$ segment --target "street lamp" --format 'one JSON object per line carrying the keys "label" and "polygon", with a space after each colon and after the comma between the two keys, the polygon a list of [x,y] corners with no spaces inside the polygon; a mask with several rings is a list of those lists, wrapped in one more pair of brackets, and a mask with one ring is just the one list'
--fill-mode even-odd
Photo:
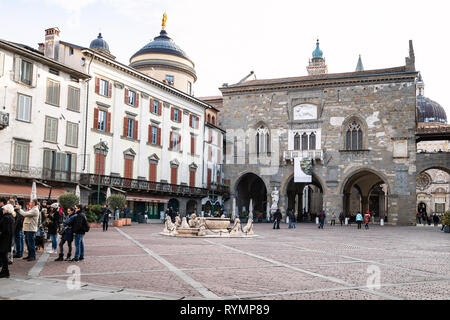
{"label": "street lamp", "polygon": [[97,204],[100,205],[100,184],[101,172],[100,168],[101,162],[100,163],[101,156],[99,155],[104,155],[105,159],[109,150],[108,146],[107,146],[105,141],[103,144],[102,139],[100,139],[99,147],[97,152],[99,156],[98,157],[98,181],[97,200]]}

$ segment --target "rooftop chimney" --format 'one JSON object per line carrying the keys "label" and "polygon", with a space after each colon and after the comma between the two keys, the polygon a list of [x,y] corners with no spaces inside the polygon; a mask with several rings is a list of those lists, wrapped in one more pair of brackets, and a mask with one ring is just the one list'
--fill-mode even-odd
{"label": "rooftop chimney", "polygon": [[413,41],[411,40],[409,40],[409,57],[406,57],[406,71],[411,71],[415,72],[415,55],[413,45]]}
{"label": "rooftop chimney", "polygon": [[56,27],[52,28],[50,28],[45,30],[45,48],[44,53],[46,57],[53,59],[57,61],[58,61],[59,57],[59,48],[60,36],[59,38],[60,30]]}

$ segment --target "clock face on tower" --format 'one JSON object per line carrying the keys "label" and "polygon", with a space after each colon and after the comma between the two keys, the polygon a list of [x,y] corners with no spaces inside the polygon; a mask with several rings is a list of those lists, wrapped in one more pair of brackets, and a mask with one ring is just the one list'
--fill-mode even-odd
{"label": "clock face on tower", "polygon": [[307,104],[303,104],[293,108],[293,116],[294,120],[313,120],[317,119],[317,107],[313,105]]}

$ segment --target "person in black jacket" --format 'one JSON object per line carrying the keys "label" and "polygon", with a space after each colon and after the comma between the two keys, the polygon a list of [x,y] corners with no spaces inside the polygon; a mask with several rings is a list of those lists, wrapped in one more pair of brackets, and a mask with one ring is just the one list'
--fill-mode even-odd
{"label": "person in black jacket", "polygon": [[63,248],[65,243],[67,242],[68,246],[68,253],[66,258],[65,261],[70,261],[72,251],[73,233],[72,229],[74,217],[75,217],[75,212],[74,208],[70,208],[66,210],[68,214],[64,222],[63,232],[61,236],[61,239],[59,245],[59,257],[54,261],[63,261],[64,259],[64,250]]}
{"label": "person in black jacket", "polygon": [[109,216],[111,214],[111,210],[108,208],[106,204],[104,206],[102,215],[101,220],[103,224],[103,230],[104,232],[108,230]]}
{"label": "person in black jacket", "polygon": [[12,215],[14,208],[10,203],[2,207],[2,213],[0,219],[0,261],[1,267],[0,278],[9,278],[8,259],[8,254],[11,250],[12,244],[12,240],[14,232],[14,219]]}
{"label": "person in black jacket", "polygon": [[280,222],[282,218],[282,215],[280,209],[277,209],[277,210],[274,215],[274,222],[273,229],[280,229]]}
{"label": "person in black jacket", "polygon": [[87,231],[89,231],[89,227],[86,216],[82,210],[81,205],[75,205],[75,211],[76,215],[75,215],[73,220],[72,231],[74,235],[75,242],[75,246],[76,250],[74,259],[70,260],[73,262],[76,262],[84,260],[84,236]]}
{"label": "person in black jacket", "polygon": [[52,241],[52,250],[51,250],[47,252],[51,254],[57,252],[57,235],[59,224],[59,215],[53,207],[49,207],[48,211],[45,215],[46,219],[47,233],[50,237]]}

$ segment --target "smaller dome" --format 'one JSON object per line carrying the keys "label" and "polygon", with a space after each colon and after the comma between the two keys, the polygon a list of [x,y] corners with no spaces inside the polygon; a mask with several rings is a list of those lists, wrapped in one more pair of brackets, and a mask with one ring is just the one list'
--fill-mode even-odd
{"label": "smaller dome", "polygon": [[319,40],[317,40],[316,47],[317,48],[313,51],[312,55],[314,60],[315,59],[322,59],[323,57],[323,51],[320,49],[319,44]]}
{"label": "smaller dome", "polygon": [[101,33],[99,33],[98,37],[91,42],[89,48],[92,49],[96,49],[103,50],[109,53],[110,53],[108,44],[107,43],[105,40],[103,40]]}
{"label": "smaller dome", "polygon": [[417,104],[419,123],[426,123],[435,122],[447,124],[447,118],[446,113],[443,107],[438,103],[430,99],[425,97],[422,95],[417,95]]}

